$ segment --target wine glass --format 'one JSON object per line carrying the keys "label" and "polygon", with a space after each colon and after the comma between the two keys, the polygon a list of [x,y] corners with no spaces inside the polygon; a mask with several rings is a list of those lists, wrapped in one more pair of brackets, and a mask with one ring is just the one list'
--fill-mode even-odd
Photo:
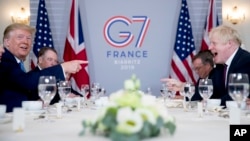
{"label": "wine glass", "polygon": [[195,88],[194,84],[190,82],[186,82],[184,86],[183,91],[180,92],[181,95],[185,97],[187,97],[188,101],[188,103],[189,107],[187,108],[191,109],[191,99],[193,96],[195,92]]}
{"label": "wine glass", "polygon": [[101,88],[99,83],[93,83],[91,87],[91,97],[90,97],[92,101],[94,101],[99,98],[99,95],[101,91]]}
{"label": "wine glass", "polygon": [[58,84],[58,91],[59,95],[63,102],[63,107],[66,107],[66,100],[67,96],[71,93],[71,85],[70,81],[66,81],[68,80],[64,81],[59,81]]}
{"label": "wine glass", "polygon": [[56,93],[56,80],[55,76],[40,76],[38,86],[39,97],[43,100],[44,104],[45,114],[45,120],[48,120],[48,107],[51,101],[54,97]]}
{"label": "wine glass", "polygon": [[246,101],[247,98],[249,94],[249,81],[248,74],[240,73],[231,73],[230,75],[229,73],[228,90],[229,94],[233,100],[237,102],[238,108],[241,108],[241,103]]}
{"label": "wine glass", "polygon": [[207,101],[211,96],[213,93],[213,83],[211,79],[200,79],[199,81],[199,85],[198,87],[200,96],[203,98],[205,113],[209,112],[207,110]]}
{"label": "wine glass", "polygon": [[84,99],[84,105],[88,106],[88,100],[89,102],[87,95],[88,97],[89,91],[90,89],[88,84],[83,84],[82,83],[81,88],[80,90],[82,95],[83,95]]}
{"label": "wine glass", "polygon": [[173,99],[174,98],[176,93],[173,91],[169,90],[166,83],[163,83],[161,88],[160,92],[164,100],[164,106],[166,103],[166,99]]}

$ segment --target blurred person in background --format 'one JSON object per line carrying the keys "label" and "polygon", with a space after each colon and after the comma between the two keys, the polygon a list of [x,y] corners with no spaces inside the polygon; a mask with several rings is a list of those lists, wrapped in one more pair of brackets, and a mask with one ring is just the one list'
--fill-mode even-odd
{"label": "blurred person in background", "polygon": [[[50,67],[54,66],[59,64],[58,60],[58,56],[57,52],[54,48],[48,47],[43,47],[39,50],[38,55],[37,66],[32,70],[30,71],[32,72],[36,72],[44,69]],[[51,100],[50,104],[52,104],[56,103],[60,101],[60,96],[57,91],[55,97]],[[81,96],[81,95],[77,93],[77,92],[72,89],[71,90],[72,93],[67,96],[68,97],[72,98],[74,97]],[[69,75],[68,74],[66,80],[70,79],[69,78]],[[36,93],[38,92],[33,92]]]}
{"label": "blurred person in background", "polygon": [[[215,65],[213,59],[213,55],[210,50],[205,50],[199,52],[194,56],[192,60],[193,70],[198,74],[199,78],[196,83],[195,86],[195,93],[191,99],[193,101],[197,100],[201,102],[202,98],[199,93],[198,88],[199,80],[202,79],[208,79],[206,78],[212,79],[214,87],[213,91],[214,91],[212,96],[209,98],[214,98],[218,99],[221,98],[220,90],[221,88],[217,86],[218,83],[222,83],[223,81],[218,78],[221,78],[217,76],[221,75],[223,67],[222,65]],[[168,89],[175,91],[183,91],[185,83],[175,79],[169,78],[164,78],[160,81],[166,82],[168,87]]]}

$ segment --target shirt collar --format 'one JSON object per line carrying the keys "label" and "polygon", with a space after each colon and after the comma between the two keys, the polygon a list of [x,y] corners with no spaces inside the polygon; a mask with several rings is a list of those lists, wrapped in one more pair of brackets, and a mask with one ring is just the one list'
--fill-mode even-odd
{"label": "shirt collar", "polygon": [[236,53],[239,49],[239,48],[235,50],[233,54],[229,57],[225,63],[228,67],[229,68],[234,57]]}
{"label": "shirt collar", "polygon": [[21,60],[16,57],[15,58],[18,64],[22,61],[23,60]]}

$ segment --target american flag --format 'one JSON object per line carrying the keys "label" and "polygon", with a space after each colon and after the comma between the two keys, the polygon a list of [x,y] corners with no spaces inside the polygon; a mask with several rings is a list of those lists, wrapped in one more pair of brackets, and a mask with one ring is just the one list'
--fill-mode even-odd
{"label": "american flag", "polygon": [[31,54],[31,69],[35,68],[35,67],[37,63],[37,59],[38,53],[40,49],[41,48],[47,46],[45,47],[49,47],[54,48],[53,43],[52,34],[50,28],[49,20],[47,11],[45,3],[45,0],[40,0],[39,2],[37,16],[36,31],[33,48],[33,52]]}
{"label": "american flag", "polygon": [[182,0],[182,2],[177,29],[176,38],[174,48],[173,57],[171,63],[170,77],[173,78],[177,79],[183,82],[187,82],[187,81],[191,82],[196,83],[196,81],[197,77],[195,73],[192,69],[192,59],[194,55],[196,52],[194,43],[194,39],[192,33],[192,29],[189,14],[188,8],[186,0]]}
{"label": "american flag", "polygon": [[216,11],[216,2],[215,4],[214,0],[210,0],[209,5],[207,18],[205,23],[203,37],[202,41],[201,50],[207,50],[209,46],[209,39],[208,35],[210,30],[214,27],[215,27],[219,25],[217,12]]}
{"label": "american flag", "polygon": [[[78,1],[72,0],[72,2],[70,14],[70,18],[68,31],[66,40],[65,44],[64,55],[63,54],[64,61],[75,60],[75,59],[80,60],[86,60],[87,62],[86,46],[85,48],[84,38],[81,20],[80,11],[78,5]],[[89,84],[88,64],[83,64],[82,67],[84,68],[77,73],[73,75],[72,76],[71,78],[72,88],[76,91],[80,93],[80,89],[82,84]]]}

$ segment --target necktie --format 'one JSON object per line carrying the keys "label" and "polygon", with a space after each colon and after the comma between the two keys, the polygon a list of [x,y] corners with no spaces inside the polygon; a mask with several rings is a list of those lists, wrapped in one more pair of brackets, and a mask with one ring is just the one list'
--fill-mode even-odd
{"label": "necktie", "polygon": [[19,64],[21,69],[25,72],[26,72],[23,61],[19,61],[21,62]]}
{"label": "necktie", "polygon": [[226,86],[227,76],[227,64],[224,64],[224,77],[223,75],[225,84]]}

